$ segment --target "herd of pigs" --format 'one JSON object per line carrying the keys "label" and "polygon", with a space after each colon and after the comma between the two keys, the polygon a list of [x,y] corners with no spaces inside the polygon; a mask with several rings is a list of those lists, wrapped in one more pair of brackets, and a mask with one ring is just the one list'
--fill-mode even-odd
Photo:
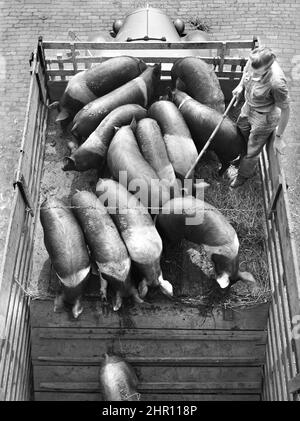
{"label": "herd of pigs", "polygon": [[[150,66],[135,57],[119,56],[105,61],[75,75],[69,82],[59,103],[52,105],[59,108],[58,120],[65,131],[73,121],[71,131],[75,139],[69,144],[71,154],[63,159],[63,171],[84,171],[96,168],[101,176],[104,168],[109,171],[110,178],[100,178],[94,191],[78,191],[71,197],[70,204],[50,196],[42,203],[40,213],[45,245],[62,288],[55,300],[54,310],[62,309],[66,303],[70,306],[75,319],[82,313],[82,298],[87,281],[91,273],[96,271],[100,279],[100,300],[108,301],[107,289],[114,293],[113,310],[120,309],[124,297],[132,297],[135,302],[142,304],[150,288],[160,288],[163,293],[171,297],[173,293],[172,284],[163,278],[160,262],[164,242],[178,242],[185,239],[199,245],[203,245],[215,268],[217,286],[223,292],[228,290],[233,283],[239,280],[254,282],[252,275],[239,269],[239,241],[235,231],[229,222],[216,208],[200,199],[196,193],[198,186],[193,173],[189,176],[192,187],[188,192],[183,187],[185,177],[225,110],[223,94],[214,71],[201,59],[194,57],[187,57],[176,60],[171,71],[173,90],[169,89],[165,96],[158,98],[161,75],[161,65]],[[226,118],[209,148],[216,154],[221,164],[220,175],[224,173],[232,162],[244,153],[245,142],[236,125],[230,118]],[[189,224],[186,220],[191,217],[198,222]]]}

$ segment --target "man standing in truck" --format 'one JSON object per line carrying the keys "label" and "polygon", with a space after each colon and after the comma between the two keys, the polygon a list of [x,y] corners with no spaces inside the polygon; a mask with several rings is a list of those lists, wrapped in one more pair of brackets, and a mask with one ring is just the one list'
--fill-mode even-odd
{"label": "man standing in truck", "polygon": [[242,108],[237,123],[247,143],[247,153],[241,158],[238,173],[231,182],[230,187],[236,188],[244,184],[247,179],[254,175],[260,152],[268,140],[272,132],[276,129],[274,147],[277,152],[282,153],[285,146],[282,136],[288,123],[290,112],[290,102],[287,84],[285,76],[277,61],[275,55],[270,48],[264,47],[258,47],[251,52],[241,80],[238,86],[234,89],[233,94],[237,99],[235,105],[237,104],[244,90],[245,90],[245,103]]}

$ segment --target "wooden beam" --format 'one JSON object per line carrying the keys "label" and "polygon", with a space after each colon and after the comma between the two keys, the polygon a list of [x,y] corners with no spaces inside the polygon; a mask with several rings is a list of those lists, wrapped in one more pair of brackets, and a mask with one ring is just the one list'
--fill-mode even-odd
{"label": "wooden beam", "polygon": [[[161,49],[217,49],[222,48],[223,44],[225,44],[227,48],[232,49],[243,48],[247,49],[253,47],[253,40],[248,41],[218,41],[196,42],[192,41],[182,42],[142,42],[144,43],[136,42],[103,42],[99,43],[91,42],[74,42],[75,49],[83,50],[87,49],[91,50],[94,49],[102,50],[101,49],[107,50],[130,49],[134,50]],[[48,42],[43,42],[44,49],[70,49],[72,42],[52,41]]]}
{"label": "wooden beam", "polygon": [[[227,356],[229,357],[212,357],[209,356],[205,357],[131,357],[127,357],[126,361],[133,365],[140,366],[174,366],[174,364],[181,367],[184,366],[200,366],[221,367],[225,366],[244,367],[262,366],[265,361],[264,357],[249,356],[239,357]],[[33,365],[61,365],[72,366],[78,365],[82,366],[87,365],[89,366],[102,364],[103,359],[100,357],[66,357],[60,356],[56,357],[52,356],[41,357],[43,356],[33,357]]]}
{"label": "wooden beam", "polygon": [[[174,391],[181,391],[181,393],[187,393],[187,391],[194,393],[206,391],[207,394],[211,391],[224,391],[234,393],[241,393],[242,390],[245,393],[260,393],[260,382],[205,382],[201,383],[195,382],[178,382],[166,383],[154,382],[152,383],[141,383],[137,386],[140,393],[149,391],[153,391],[156,393],[171,393]],[[100,386],[99,382],[46,382],[42,382],[36,386],[36,390],[41,391],[54,390],[65,391],[100,392]]]}
{"label": "wooden beam", "polygon": [[[149,63],[173,63],[179,58],[177,57],[152,56],[146,56],[148,57],[141,56],[137,56],[137,58]],[[77,63],[100,63],[104,61],[114,57],[110,55],[106,55],[102,56],[96,56],[92,57],[78,56],[76,59]],[[224,64],[227,65],[244,66],[246,62],[245,58],[233,57],[224,57]],[[46,60],[47,66],[54,64],[66,63],[70,64],[74,62],[71,58],[50,58]],[[214,64],[218,65],[220,61],[219,57],[214,58],[212,57],[198,56],[194,56],[210,64]],[[62,57],[62,53],[58,56]]]}

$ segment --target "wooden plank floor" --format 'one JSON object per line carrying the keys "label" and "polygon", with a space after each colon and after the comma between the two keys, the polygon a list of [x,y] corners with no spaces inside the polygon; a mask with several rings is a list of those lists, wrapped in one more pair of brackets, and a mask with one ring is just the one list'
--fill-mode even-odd
{"label": "wooden plank floor", "polygon": [[228,321],[224,312],[216,310],[214,314],[202,316],[197,308],[184,307],[163,298],[146,307],[131,305],[116,313],[102,314],[99,301],[85,300],[84,304],[85,310],[79,320],[73,320],[68,312],[53,313],[53,301],[34,300],[31,304],[31,327],[32,355],[34,378],[34,400],[101,400],[99,380],[99,370],[105,352],[123,356],[135,368],[139,381],[139,390],[142,400],[212,401],[225,400],[260,400],[262,380],[262,368],[265,361],[266,337],[265,329],[269,305],[261,305],[232,314]]}

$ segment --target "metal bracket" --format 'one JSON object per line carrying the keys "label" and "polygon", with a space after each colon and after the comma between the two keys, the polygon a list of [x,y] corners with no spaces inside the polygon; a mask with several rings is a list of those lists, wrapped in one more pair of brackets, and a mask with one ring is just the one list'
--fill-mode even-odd
{"label": "metal bracket", "polygon": [[282,178],[279,174],[278,179],[278,185],[275,192],[274,192],[270,201],[270,203],[269,207],[267,211],[267,215],[269,220],[271,219],[274,212],[276,212],[276,205],[279,197],[282,190]]}
{"label": "metal bracket", "polygon": [[166,37],[165,36],[159,37],[161,38],[150,37],[147,35],[143,36],[145,37],[135,38],[128,37],[125,42],[131,42],[143,40],[141,41],[151,41],[149,40],[158,41],[166,41]]}
{"label": "metal bracket", "polygon": [[22,196],[23,199],[26,205],[26,211],[28,211],[32,217],[34,216],[33,207],[28,188],[23,175],[19,175],[13,184],[14,188],[18,187]]}

